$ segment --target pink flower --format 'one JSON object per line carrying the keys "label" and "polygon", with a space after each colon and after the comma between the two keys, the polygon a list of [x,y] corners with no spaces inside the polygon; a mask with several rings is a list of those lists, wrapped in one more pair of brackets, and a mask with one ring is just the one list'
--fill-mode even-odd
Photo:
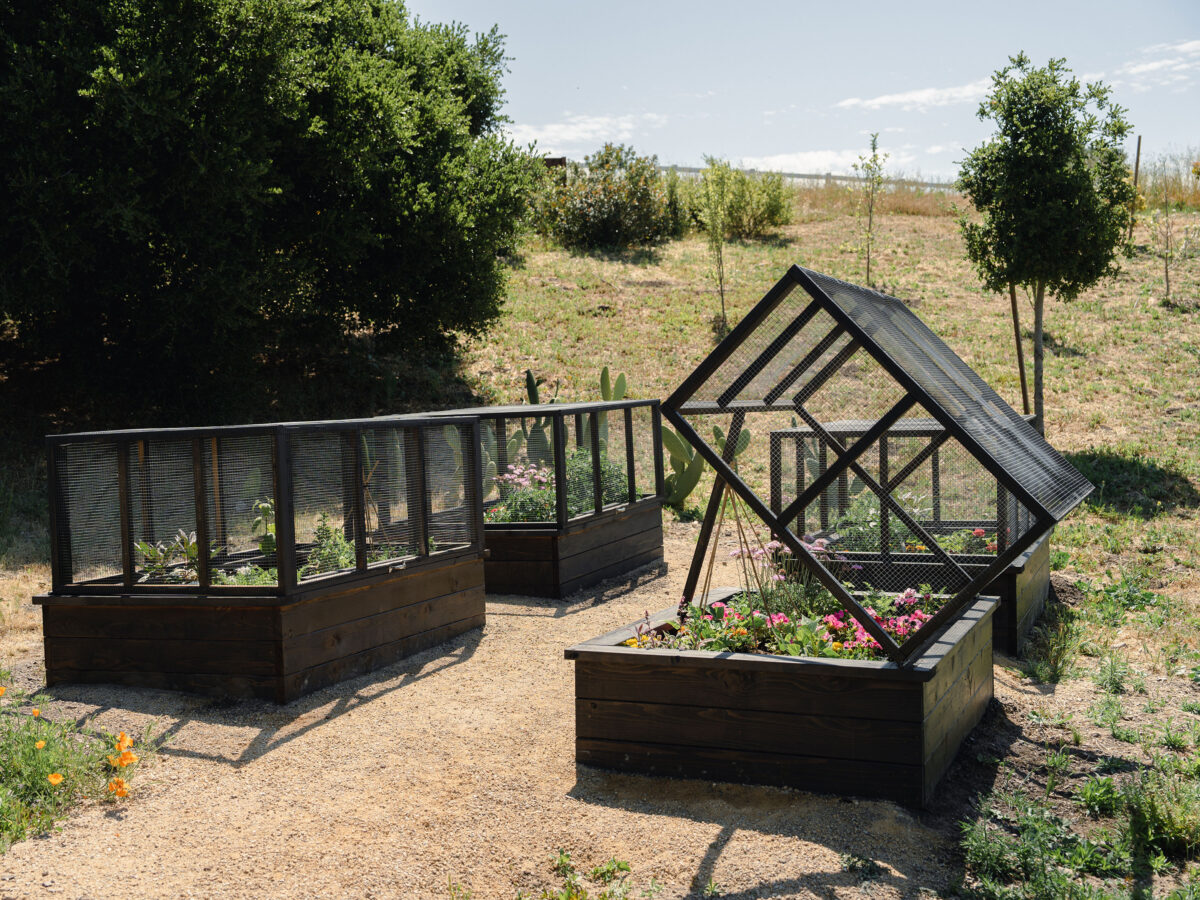
{"label": "pink flower", "polygon": [[710,608],[716,609],[721,608],[725,608],[726,604],[721,601],[715,601],[709,604]]}
{"label": "pink flower", "polygon": [[972,533],[975,537],[980,538],[984,537],[985,533],[984,529],[980,528],[975,528]]}

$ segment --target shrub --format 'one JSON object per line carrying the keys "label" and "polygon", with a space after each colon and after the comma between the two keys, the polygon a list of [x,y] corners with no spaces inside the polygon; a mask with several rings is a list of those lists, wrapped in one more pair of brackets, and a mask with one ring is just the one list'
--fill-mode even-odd
{"label": "shrub", "polygon": [[568,248],[581,249],[616,248],[655,243],[669,236],[682,227],[679,186],[675,184],[674,209],[669,205],[669,183],[659,174],[656,157],[638,157],[631,146],[606,144],[601,150],[585,159],[584,164],[572,163],[553,172],[538,209],[538,226]]}
{"label": "shrub", "polygon": [[725,222],[727,236],[735,238],[762,238],[770,228],[788,224],[791,220],[791,197],[780,173],[772,172],[755,173],[735,169],[731,173],[728,189]]}

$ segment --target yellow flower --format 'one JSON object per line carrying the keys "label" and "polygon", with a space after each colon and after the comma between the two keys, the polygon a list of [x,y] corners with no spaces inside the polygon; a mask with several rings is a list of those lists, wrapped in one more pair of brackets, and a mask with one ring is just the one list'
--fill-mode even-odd
{"label": "yellow flower", "polygon": [[831,648],[835,651],[839,651],[843,650],[844,645],[840,642],[834,641]]}
{"label": "yellow flower", "polygon": [[117,777],[112,779],[107,786],[109,792],[114,794],[118,797],[122,798],[128,796],[128,783],[122,778]]}
{"label": "yellow flower", "polygon": [[64,776],[59,773],[52,773],[47,776],[49,782],[54,786],[59,785],[62,781]]}
{"label": "yellow flower", "polygon": [[40,709],[35,707],[31,709],[31,714],[34,718],[40,716]]}
{"label": "yellow flower", "polygon": [[119,751],[123,751],[133,746],[133,741],[123,730],[119,733],[115,748]]}
{"label": "yellow flower", "polygon": [[36,749],[43,749],[46,744],[46,740],[38,740],[35,744]]}

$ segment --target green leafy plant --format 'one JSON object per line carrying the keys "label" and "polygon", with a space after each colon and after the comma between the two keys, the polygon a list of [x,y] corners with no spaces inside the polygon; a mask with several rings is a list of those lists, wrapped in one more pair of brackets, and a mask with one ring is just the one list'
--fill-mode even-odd
{"label": "green leafy plant", "polygon": [[701,219],[705,228],[712,269],[712,275],[720,300],[720,312],[713,319],[713,332],[716,339],[721,341],[730,331],[726,309],[726,293],[727,273],[725,261],[726,221],[728,197],[731,168],[727,162],[711,157],[705,157],[706,167],[701,177],[700,200]]}
{"label": "green leafy plant", "polygon": [[1122,804],[1120,791],[1112,778],[1105,776],[1092,776],[1083,782],[1076,791],[1076,801],[1094,818],[1114,816]]}
{"label": "green leafy plant", "polygon": [[1093,679],[1096,684],[1104,693],[1112,695],[1119,695],[1126,692],[1130,669],[1129,663],[1117,653],[1112,653],[1107,656],[1102,661]]}
{"label": "green leafy plant", "polygon": [[252,508],[258,513],[252,523],[251,533],[263,554],[273,554],[276,550],[275,511],[273,499],[263,499],[253,501]]}
{"label": "green leafy plant", "polygon": [[1110,89],[1098,82],[1083,87],[1061,59],[1051,59],[1044,68],[1035,68],[1023,52],[993,76],[991,91],[979,107],[978,118],[996,122],[996,137],[968,154],[957,182],[979,216],[964,214],[960,221],[968,256],[989,291],[1009,291],[1016,311],[1015,287],[1024,285],[1033,300],[1034,406],[1036,428],[1044,432],[1043,372],[1045,299],[1047,292],[1067,302],[1104,277],[1116,274],[1118,256],[1127,249],[1125,238],[1133,192],[1123,145],[1130,128],[1122,108],[1110,101]]}
{"label": "green leafy plant", "polygon": [[862,230],[861,245],[865,255],[865,282],[869,287],[874,285],[871,276],[871,264],[872,250],[876,241],[874,215],[885,180],[883,167],[889,155],[878,151],[878,133],[872,133],[870,141],[870,155],[860,155],[858,161],[851,166],[861,179],[858,189],[859,201],[858,205],[860,214],[866,219]]}
{"label": "green leafy plant", "polygon": [[688,442],[664,424],[661,431],[662,444],[671,471],[666,474],[664,480],[664,504],[677,509],[682,509],[687,498],[697,486],[705,468],[704,458],[697,453]]}
{"label": "green leafy plant", "polygon": [[356,563],[356,554],[354,544],[347,540],[342,528],[333,526],[326,512],[321,512],[314,530],[314,543],[308,554],[306,561],[297,574],[301,579],[331,572],[354,568]]}

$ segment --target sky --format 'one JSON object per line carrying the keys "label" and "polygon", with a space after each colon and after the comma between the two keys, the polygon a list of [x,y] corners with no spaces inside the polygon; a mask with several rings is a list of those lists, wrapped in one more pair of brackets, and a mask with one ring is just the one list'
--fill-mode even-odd
{"label": "sky", "polygon": [[850,3],[642,0],[579,3],[520,0],[406,0],[410,12],[425,22],[459,22],[475,33],[499,26],[510,68],[504,79],[506,130],[519,145],[535,142],[539,152],[580,160],[607,142],[624,143],[666,165],[699,166],[707,154],[746,167],[792,172],[848,172],[877,131],[889,174],[953,179],[966,152],[989,138],[993,127],[975,115],[995,71],[1022,49],[1037,66],[1060,56],[1082,81],[1104,80],[1143,140],[1143,157],[1200,148],[1200,0],[1147,0],[1141,4],[1055,0],[1002,2]]}

